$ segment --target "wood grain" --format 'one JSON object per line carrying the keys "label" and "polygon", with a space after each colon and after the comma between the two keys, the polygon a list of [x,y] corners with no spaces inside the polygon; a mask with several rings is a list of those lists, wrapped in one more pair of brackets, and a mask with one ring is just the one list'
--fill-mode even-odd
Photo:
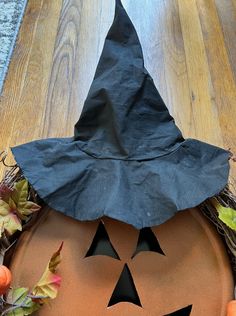
{"label": "wood grain", "polygon": [[[146,67],[151,74],[163,98],[185,137],[193,137],[231,150],[236,153],[236,128],[234,122],[236,118],[236,87],[235,83],[236,73],[236,47],[235,43],[236,27],[236,0],[145,0],[141,1],[122,0],[138,32],[143,49]],[[20,35],[11,64],[0,106],[0,113],[3,123],[0,129],[0,147],[4,148],[41,137],[64,137],[73,135],[73,125],[77,121],[93,77],[102,48],[105,36],[113,19],[114,11],[114,0],[66,0],[62,2],[57,0],[29,0],[26,14],[20,31]],[[236,177],[236,167],[232,165],[232,179]]]}
{"label": "wood grain", "polygon": [[190,102],[191,98],[188,77],[188,71],[186,59],[183,34],[182,32],[179,11],[178,1],[170,1],[168,2],[163,2],[163,11],[160,12],[159,18],[161,22],[160,28],[163,41],[164,68],[165,72],[165,80],[167,87],[168,98],[166,101],[169,110],[175,119],[176,123],[182,131],[185,137],[196,137],[195,125],[191,103]]}
{"label": "wood grain", "polygon": [[[42,124],[42,119],[45,109],[45,104],[51,71],[53,51],[54,51],[54,44],[57,31],[57,26],[60,9],[59,1],[55,2],[49,1],[43,1],[38,23],[35,34],[27,69],[27,75],[25,79],[21,97],[19,100],[18,113],[16,113],[16,118],[14,126],[14,132],[11,138],[11,144],[15,145],[23,140],[25,142],[42,136],[42,132],[41,128]],[[48,28],[48,23],[55,26]],[[26,126],[27,128],[22,129],[22,126]]]}
{"label": "wood grain", "polygon": [[203,38],[201,27],[198,14],[198,11],[194,0],[179,0],[179,7],[180,17],[184,42],[186,60],[188,76],[189,88],[190,92],[192,111],[195,127],[195,137],[201,140],[209,142],[213,144],[221,146],[222,142],[219,124],[217,108],[212,97],[212,85]]}
{"label": "wood grain", "polygon": [[[225,148],[233,150],[235,153],[236,145],[235,121],[236,117],[236,88],[232,69],[226,47],[224,37],[214,2],[211,0],[206,1],[202,0],[198,0],[198,6],[204,40],[212,82],[213,87],[214,99],[217,108],[221,133],[223,140],[223,144]],[[210,128],[214,129],[213,124]]]}
{"label": "wood grain", "polygon": [[225,45],[224,45],[227,50],[228,55],[231,69],[232,70],[234,75],[234,79],[236,79],[236,39],[235,41],[236,35],[236,5],[230,0],[216,0],[216,7],[218,15],[220,20],[219,23],[222,29]]}
{"label": "wood grain", "polygon": [[[20,97],[21,97],[25,79],[33,42],[35,35],[35,31],[37,27],[39,16],[42,6],[42,0],[37,0],[34,5],[29,4],[26,9],[26,13],[22,25],[16,45],[13,56],[5,83],[3,93],[0,99],[0,115],[1,119],[0,138],[1,150],[6,150],[9,146],[19,104]],[[0,167],[2,168],[2,164]]]}
{"label": "wood grain", "polygon": [[[57,32],[58,18],[60,13],[61,1],[36,0],[34,1],[29,1],[24,19],[9,70],[0,103],[1,119],[3,116],[3,126],[1,126],[0,133],[1,148],[5,149],[11,146],[33,140],[42,136],[41,129],[41,119],[45,109],[45,102],[50,74],[55,40]],[[13,159],[9,157],[10,164]]]}
{"label": "wood grain", "polygon": [[[50,79],[43,126],[43,133],[44,137],[54,137],[73,136],[74,125],[78,119],[82,109],[84,101],[93,78],[96,67],[103,45],[103,41],[113,19],[114,12],[114,4],[112,1],[100,0],[91,1],[75,0],[65,0],[62,7],[54,53],[51,76]],[[58,128],[58,122],[62,122],[60,128]]]}

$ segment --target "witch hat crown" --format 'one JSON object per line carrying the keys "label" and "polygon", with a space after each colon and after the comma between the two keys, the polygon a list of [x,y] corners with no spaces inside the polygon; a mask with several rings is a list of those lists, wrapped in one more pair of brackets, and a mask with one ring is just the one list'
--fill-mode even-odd
{"label": "witch hat crown", "polygon": [[119,0],[117,0],[114,21],[107,35],[99,63],[79,121],[75,124],[75,135],[71,138],[59,138],[40,140],[15,147],[12,150],[18,164],[26,177],[42,199],[53,208],[79,220],[94,220],[105,215],[128,223],[140,228],[158,225],[169,219],[178,211],[196,206],[208,198],[218,194],[227,184],[229,169],[229,152],[217,147],[192,139],[184,139],[176,126],[144,65],[141,45],[133,25]]}
{"label": "witch hat crown", "polygon": [[107,35],[104,46],[98,66],[80,118],[75,127],[75,137],[79,142],[80,148],[96,157],[105,158],[138,159],[151,159],[162,155],[176,149],[183,139],[180,131],[176,126],[155,86],[151,77],[144,67],[144,62],[142,50],[136,31],[132,23],[124,9],[120,1],[116,1],[115,19]]}

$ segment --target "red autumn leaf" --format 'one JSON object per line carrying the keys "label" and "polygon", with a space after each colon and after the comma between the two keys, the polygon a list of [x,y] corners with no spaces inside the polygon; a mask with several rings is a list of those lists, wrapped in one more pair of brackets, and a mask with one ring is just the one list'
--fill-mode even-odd
{"label": "red autumn leaf", "polygon": [[6,184],[0,184],[0,199],[4,200],[6,203],[13,192],[13,190],[9,188]]}

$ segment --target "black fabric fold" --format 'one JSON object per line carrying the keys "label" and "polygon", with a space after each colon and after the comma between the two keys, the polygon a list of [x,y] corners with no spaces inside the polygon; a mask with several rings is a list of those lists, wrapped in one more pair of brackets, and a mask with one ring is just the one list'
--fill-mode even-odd
{"label": "black fabric fold", "polygon": [[183,139],[180,131],[175,124],[154,84],[152,78],[144,67],[144,63],[142,49],[135,29],[120,1],[117,1],[114,21],[105,40],[104,47],[98,64],[97,69],[79,120],[75,126],[75,138],[79,143],[80,148],[92,155],[99,158],[150,159],[164,154],[175,149]]}
{"label": "black fabric fold", "polygon": [[228,152],[216,147],[194,140],[188,139],[176,150],[168,155],[145,161],[140,161],[117,159],[102,159],[91,157],[79,149],[73,138],[55,139],[40,140],[13,148],[13,153],[25,176],[33,186],[43,200],[53,208],[79,220],[92,220],[106,216],[131,224],[137,228],[149,227],[161,224],[173,216],[178,211],[196,206],[209,197],[213,196],[221,191],[227,182],[229,168],[228,163]]}

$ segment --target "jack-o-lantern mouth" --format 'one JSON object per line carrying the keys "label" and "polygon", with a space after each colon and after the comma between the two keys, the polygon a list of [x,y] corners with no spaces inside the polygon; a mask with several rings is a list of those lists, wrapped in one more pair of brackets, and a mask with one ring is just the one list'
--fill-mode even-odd
{"label": "jack-o-lantern mouth", "polygon": [[[117,283],[114,289],[108,304],[108,308],[122,302],[126,302],[131,303],[138,306],[142,308],[141,300],[140,299],[131,273],[129,268],[127,264],[125,264]],[[108,256],[118,260],[121,260],[111,241],[104,225],[103,222],[100,222],[94,237],[88,251],[85,256],[86,257],[94,256],[99,255]],[[151,228],[145,228],[140,230],[136,248],[131,258],[132,259],[140,253],[146,251],[155,252],[161,255],[165,255],[156,237]],[[188,306],[168,314],[162,316],[190,316],[192,308],[192,304]]]}
{"label": "jack-o-lantern mouth", "polygon": [[191,315],[192,305],[190,305],[186,307],[172,313],[165,315],[163,316],[189,316]]}

